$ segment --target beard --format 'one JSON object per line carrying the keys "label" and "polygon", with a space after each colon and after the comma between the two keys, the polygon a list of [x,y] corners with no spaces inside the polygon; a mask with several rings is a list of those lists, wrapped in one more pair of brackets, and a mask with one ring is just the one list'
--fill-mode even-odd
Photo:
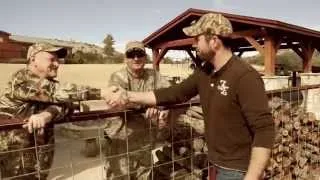
{"label": "beard", "polygon": [[201,51],[203,52],[199,51],[198,51],[197,55],[198,55],[200,59],[205,61],[208,62],[209,62],[213,59],[214,59],[216,53],[214,51],[210,50],[206,51],[208,52]]}

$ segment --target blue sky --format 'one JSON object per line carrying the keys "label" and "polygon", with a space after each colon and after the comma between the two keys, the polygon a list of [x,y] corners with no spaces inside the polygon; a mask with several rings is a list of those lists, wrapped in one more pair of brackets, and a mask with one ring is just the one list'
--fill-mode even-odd
{"label": "blue sky", "polygon": [[26,1],[18,0],[1,0],[0,9],[0,29],[14,34],[39,37],[56,38],[66,40],[74,40],[98,44],[100,44],[107,33],[112,34],[116,41],[116,46],[120,51],[127,40],[141,40],[178,15],[189,8],[196,8],[219,11],[243,15],[275,19],[315,29],[320,31],[320,1],[314,0],[219,0],[90,0],[56,0],[52,1],[36,0],[30,0]]}

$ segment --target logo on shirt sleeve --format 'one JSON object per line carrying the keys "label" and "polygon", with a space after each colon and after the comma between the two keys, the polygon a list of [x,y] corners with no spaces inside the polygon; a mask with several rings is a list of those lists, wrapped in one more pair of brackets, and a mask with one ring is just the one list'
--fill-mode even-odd
{"label": "logo on shirt sleeve", "polygon": [[220,92],[221,95],[227,96],[228,94],[228,92],[229,86],[225,85],[227,84],[227,81],[225,80],[220,80],[218,85],[217,88]]}

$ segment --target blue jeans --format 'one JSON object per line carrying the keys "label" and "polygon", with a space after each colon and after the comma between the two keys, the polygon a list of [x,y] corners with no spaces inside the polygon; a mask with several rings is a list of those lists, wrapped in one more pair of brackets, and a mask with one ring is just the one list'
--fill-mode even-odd
{"label": "blue jeans", "polygon": [[234,170],[226,169],[218,167],[216,167],[216,180],[243,180],[245,175],[245,172],[238,171]]}

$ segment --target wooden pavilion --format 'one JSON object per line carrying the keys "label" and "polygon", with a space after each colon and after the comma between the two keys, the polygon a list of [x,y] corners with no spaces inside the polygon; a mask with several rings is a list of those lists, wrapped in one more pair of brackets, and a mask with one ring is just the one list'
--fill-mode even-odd
{"label": "wooden pavilion", "polygon": [[[318,31],[274,20],[253,17],[217,12],[214,13],[221,13],[231,21],[234,32],[231,37],[234,41],[233,45],[233,49],[240,57],[244,52],[253,51],[257,51],[264,57],[265,71],[265,75],[274,75],[275,71],[275,62],[277,51],[280,49],[291,49],[299,55],[303,62],[303,72],[311,72],[312,66],[312,57],[315,50],[320,51],[320,32]],[[154,69],[155,68],[159,70],[159,64],[161,60],[168,51],[169,50],[181,50],[186,51],[193,60],[196,60],[193,52],[194,48],[192,46],[194,39],[186,36],[181,29],[184,27],[189,26],[192,21],[199,19],[202,15],[213,11],[194,9],[188,9],[150,35],[143,40],[146,46],[152,49]]]}

